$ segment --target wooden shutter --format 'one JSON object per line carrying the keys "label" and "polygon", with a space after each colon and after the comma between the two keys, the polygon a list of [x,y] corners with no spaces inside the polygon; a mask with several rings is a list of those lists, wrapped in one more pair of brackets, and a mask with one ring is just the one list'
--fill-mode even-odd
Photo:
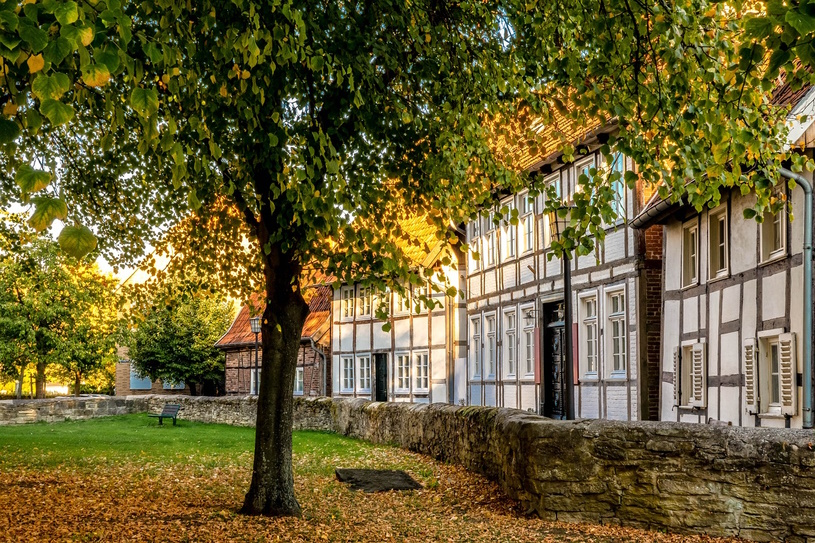
{"label": "wooden shutter", "polygon": [[797,390],[796,376],[797,372],[796,350],[795,333],[787,333],[779,335],[779,365],[780,397],[783,414],[793,416],[797,414],[796,410]]}
{"label": "wooden shutter", "polygon": [[680,392],[681,378],[680,374],[681,350],[679,347],[675,347],[673,353],[673,403],[674,407],[680,406]]}
{"label": "wooden shutter", "polygon": [[759,413],[759,408],[758,379],[756,362],[757,354],[757,344],[755,338],[746,338],[743,343],[743,355],[745,382],[745,409],[750,413]]}
{"label": "wooden shutter", "polygon": [[694,407],[704,408],[706,406],[707,380],[707,371],[705,343],[695,343],[691,349],[691,365],[690,369],[691,377],[690,390],[692,394],[689,404]]}

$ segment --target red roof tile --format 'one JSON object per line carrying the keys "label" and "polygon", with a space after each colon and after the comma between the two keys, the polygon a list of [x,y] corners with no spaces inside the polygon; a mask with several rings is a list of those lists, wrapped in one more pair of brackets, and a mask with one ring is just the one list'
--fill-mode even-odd
{"label": "red roof tile", "polygon": [[[309,298],[309,314],[306,319],[300,339],[314,339],[316,343],[321,340],[330,324],[330,313],[333,294],[331,287],[321,286],[308,290],[306,294]],[[260,301],[261,296],[257,294],[251,297],[249,304],[243,306],[227,332],[216,342],[215,347],[227,349],[253,345],[255,341],[255,334],[251,332],[250,318],[254,316],[253,307],[261,307]]]}

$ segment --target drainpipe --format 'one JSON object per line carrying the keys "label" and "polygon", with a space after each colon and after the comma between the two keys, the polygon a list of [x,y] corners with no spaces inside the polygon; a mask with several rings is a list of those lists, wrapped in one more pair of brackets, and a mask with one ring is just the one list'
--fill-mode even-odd
{"label": "drainpipe", "polygon": [[803,428],[808,429],[813,428],[813,393],[812,372],[813,368],[812,353],[813,329],[813,294],[812,271],[812,248],[813,236],[812,213],[813,193],[812,184],[804,177],[785,168],[780,168],[779,171],[782,176],[795,181],[803,189],[805,196],[804,207],[803,280],[804,285],[803,352],[804,363],[803,368]]}

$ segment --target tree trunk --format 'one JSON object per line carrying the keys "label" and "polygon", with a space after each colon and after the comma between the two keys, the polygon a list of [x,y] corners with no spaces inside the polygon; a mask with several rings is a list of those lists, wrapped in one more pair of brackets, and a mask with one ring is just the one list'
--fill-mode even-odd
{"label": "tree trunk", "polygon": [[41,362],[37,362],[36,369],[36,399],[44,399],[46,390],[45,389],[46,381],[45,372],[46,364]]}
{"label": "tree trunk", "polygon": [[196,383],[187,383],[188,388],[189,387],[191,396],[197,396],[197,387]]}
{"label": "tree trunk", "polygon": [[22,392],[24,384],[25,373],[23,368],[20,373],[19,378],[16,384],[16,398],[18,399],[22,399]]}
{"label": "tree trunk", "polygon": [[78,397],[80,396],[81,384],[81,374],[77,373],[75,375],[75,383],[74,388],[75,396]]}
{"label": "tree trunk", "polygon": [[309,309],[299,290],[299,280],[300,266],[273,250],[271,255],[266,256],[265,270],[267,303],[262,318],[262,357],[252,480],[241,511],[245,514],[279,516],[300,514],[300,507],[294,494],[292,460],[293,386],[301,333]]}

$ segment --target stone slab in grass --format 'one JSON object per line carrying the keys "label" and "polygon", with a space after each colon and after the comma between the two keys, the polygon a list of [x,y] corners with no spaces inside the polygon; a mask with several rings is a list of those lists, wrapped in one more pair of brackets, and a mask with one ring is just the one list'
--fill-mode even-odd
{"label": "stone slab in grass", "polygon": [[368,493],[379,492],[393,490],[411,490],[422,489],[421,485],[405,472],[401,470],[350,469],[337,468],[335,472],[338,480],[350,484],[351,490],[362,490]]}

